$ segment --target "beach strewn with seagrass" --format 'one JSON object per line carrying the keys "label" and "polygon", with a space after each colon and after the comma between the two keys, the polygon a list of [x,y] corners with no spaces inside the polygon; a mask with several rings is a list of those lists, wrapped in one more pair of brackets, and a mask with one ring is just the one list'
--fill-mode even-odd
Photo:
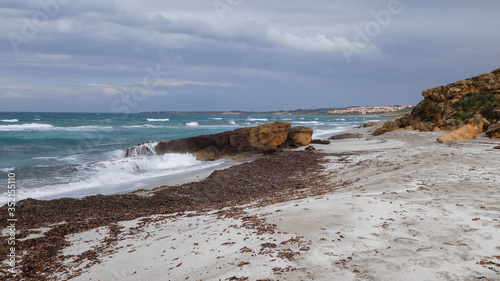
{"label": "beach strewn with seagrass", "polygon": [[[303,126],[293,126],[290,122],[275,122],[214,134],[136,144],[126,150],[126,158],[151,157],[171,153],[190,153],[200,161],[230,160],[225,167],[213,166],[164,185],[115,194],[48,200],[24,199],[15,205],[15,228],[3,230],[1,275],[8,276],[13,267],[8,257],[12,250],[8,237],[14,235],[17,254],[15,268],[25,280],[495,280],[500,277],[500,165],[499,119],[500,71],[423,91],[424,99],[412,112],[385,122],[369,122],[327,139],[313,139],[313,130]],[[9,205],[0,208],[0,220],[9,221]]]}
{"label": "beach strewn with seagrass", "polygon": [[500,151],[494,148],[499,142],[485,137],[444,145],[435,141],[441,132],[422,133],[400,130],[385,134],[383,138],[370,136],[382,123],[373,127],[354,130],[362,137],[354,139],[332,140],[329,145],[314,144],[315,152],[290,151],[260,157],[256,160],[216,172],[201,181],[127,194],[46,201],[25,200],[18,205],[23,239],[19,246],[29,254],[23,257],[20,269],[24,276],[32,280],[124,280],[324,280],[328,278],[347,280],[393,280],[476,279],[495,280],[500,274],[500,223],[498,215],[500,179],[497,162],[492,161]]}
{"label": "beach strewn with seagrass", "polygon": [[312,1],[290,0],[258,1],[232,0],[186,1],[130,0],[2,0],[0,6],[0,243],[0,281],[399,281],[500,281],[500,19],[500,1],[418,1],[406,0]]}

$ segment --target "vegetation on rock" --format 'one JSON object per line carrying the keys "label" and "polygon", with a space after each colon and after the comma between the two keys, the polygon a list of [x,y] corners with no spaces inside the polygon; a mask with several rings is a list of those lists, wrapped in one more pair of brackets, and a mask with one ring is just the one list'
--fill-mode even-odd
{"label": "vegetation on rock", "polygon": [[[500,68],[489,73],[483,74],[470,78],[446,85],[424,90],[422,94],[424,98],[412,111],[411,114],[406,114],[392,121],[388,121],[373,133],[377,136],[401,128],[412,129],[425,132],[432,131],[450,131],[457,130],[468,125],[476,119],[481,119],[482,126],[476,126],[481,129],[478,133],[488,130],[489,126],[493,126],[499,122],[500,118]],[[496,133],[490,133],[488,136],[492,137],[497,136]],[[477,129],[467,131],[465,127],[463,131],[471,132]]]}
{"label": "vegetation on rock", "polygon": [[458,120],[464,121],[473,117],[477,113],[479,113],[491,123],[494,123],[498,120],[500,120],[500,97],[497,96],[491,93],[483,93],[485,92],[477,94],[473,93],[469,93],[461,97],[459,101],[458,101],[451,106],[456,110],[455,115]]}

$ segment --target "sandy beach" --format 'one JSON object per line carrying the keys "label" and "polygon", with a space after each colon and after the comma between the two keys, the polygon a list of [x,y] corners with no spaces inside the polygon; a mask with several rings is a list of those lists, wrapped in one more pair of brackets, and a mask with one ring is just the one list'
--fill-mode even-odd
{"label": "sandy beach", "polygon": [[[478,139],[440,144],[436,140],[443,132],[422,133],[400,129],[378,137],[370,135],[379,126],[351,130],[364,136],[357,139],[334,140],[328,145],[315,144],[316,151],[308,153],[323,159],[319,164],[322,168],[276,184],[291,185],[295,180],[302,185],[293,189],[267,193],[255,202],[248,198],[222,207],[157,214],[114,222],[64,235],[65,244],[57,254],[58,268],[44,276],[48,280],[299,280],[500,280],[500,174],[498,169],[499,141],[489,139],[481,135]],[[37,233],[32,231],[24,240],[42,237],[50,228],[41,228]],[[309,174],[311,183],[307,185]]]}

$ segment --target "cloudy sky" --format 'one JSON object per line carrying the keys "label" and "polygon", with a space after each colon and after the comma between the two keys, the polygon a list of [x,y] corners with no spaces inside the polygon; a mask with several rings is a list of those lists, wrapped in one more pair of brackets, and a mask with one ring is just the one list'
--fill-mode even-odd
{"label": "cloudy sky", "polygon": [[467,1],[457,0],[431,1],[391,0],[330,1],[324,0],[309,1],[287,0],[264,1],[258,0],[168,0],[2,0],[0,7],[0,111],[131,112],[158,110],[272,110],[372,105],[417,104],[421,99],[422,90],[488,72],[500,67],[500,22],[498,18],[500,0]]}

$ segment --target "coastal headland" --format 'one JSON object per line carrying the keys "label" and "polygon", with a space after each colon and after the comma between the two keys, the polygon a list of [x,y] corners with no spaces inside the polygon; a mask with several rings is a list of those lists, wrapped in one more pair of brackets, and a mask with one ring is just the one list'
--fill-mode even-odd
{"label": "coastal headland", "polygon": [[[44,201],[29,199],[20,201],[16,206],[16,244],[17,262],[15,267],[16,277],[28,280],[478,280],[498,280],[500,273],[500,176],[497,165],[500,152],[495,118],[497,91],[488,92],[474,84],[469,93],[456,90],[459,97],[444,101],[444,109],[455,110],[447,113],[444,124],[439,126],[443,116],[434,120],[413,118],[436,107],[436,103],[424,102],[408,115],[388,122],[372,123],[350,130],[350,134],[327,141],[316,141],[291,149],[277,149],[287,140],[291,129],[287,126],[286,134],[259,133],[261,129],[248,129],[242,138],[233,136],[234,132],[217,139],[233,140],[242,148],[251,143],[266,147],[255,159],[217,171],[193,181],[141,190],[124,194]],[[437,140],[446,134],[475,127],[476,136],[442,142]],[[485,102],[474,110],[462,105],[479,96],[487,96]],[[1,276],[7,279],[12,277],[8,263],[1,264]],[[1,248],[2,258],[8,255],[10,248],[5,241]],[[0,219],[6,220],[7,211],[5,206],[0,209]],[[409,120],[409,126],[400,127],[404,120]],[[194,144],[193,152],[204,149]],[[182,147],[166,143],[162,147]],[[2,231],[3,239],[10,234]],[[435,95],[424,95],[425,100]]]}
{"label": "coastal headland", "polygon": [[403,106],[395,105],[393,106],[354,106],[339,108],[304,109],[290,110],[264,111],[154,111],[142,112],[140,113],[171,114],[213,114],[236,115],[244,114],[259,115],[297,115],[330,116],[361,116],[394,117],[408,113],[413,109],[414,105],[407,105]]}

